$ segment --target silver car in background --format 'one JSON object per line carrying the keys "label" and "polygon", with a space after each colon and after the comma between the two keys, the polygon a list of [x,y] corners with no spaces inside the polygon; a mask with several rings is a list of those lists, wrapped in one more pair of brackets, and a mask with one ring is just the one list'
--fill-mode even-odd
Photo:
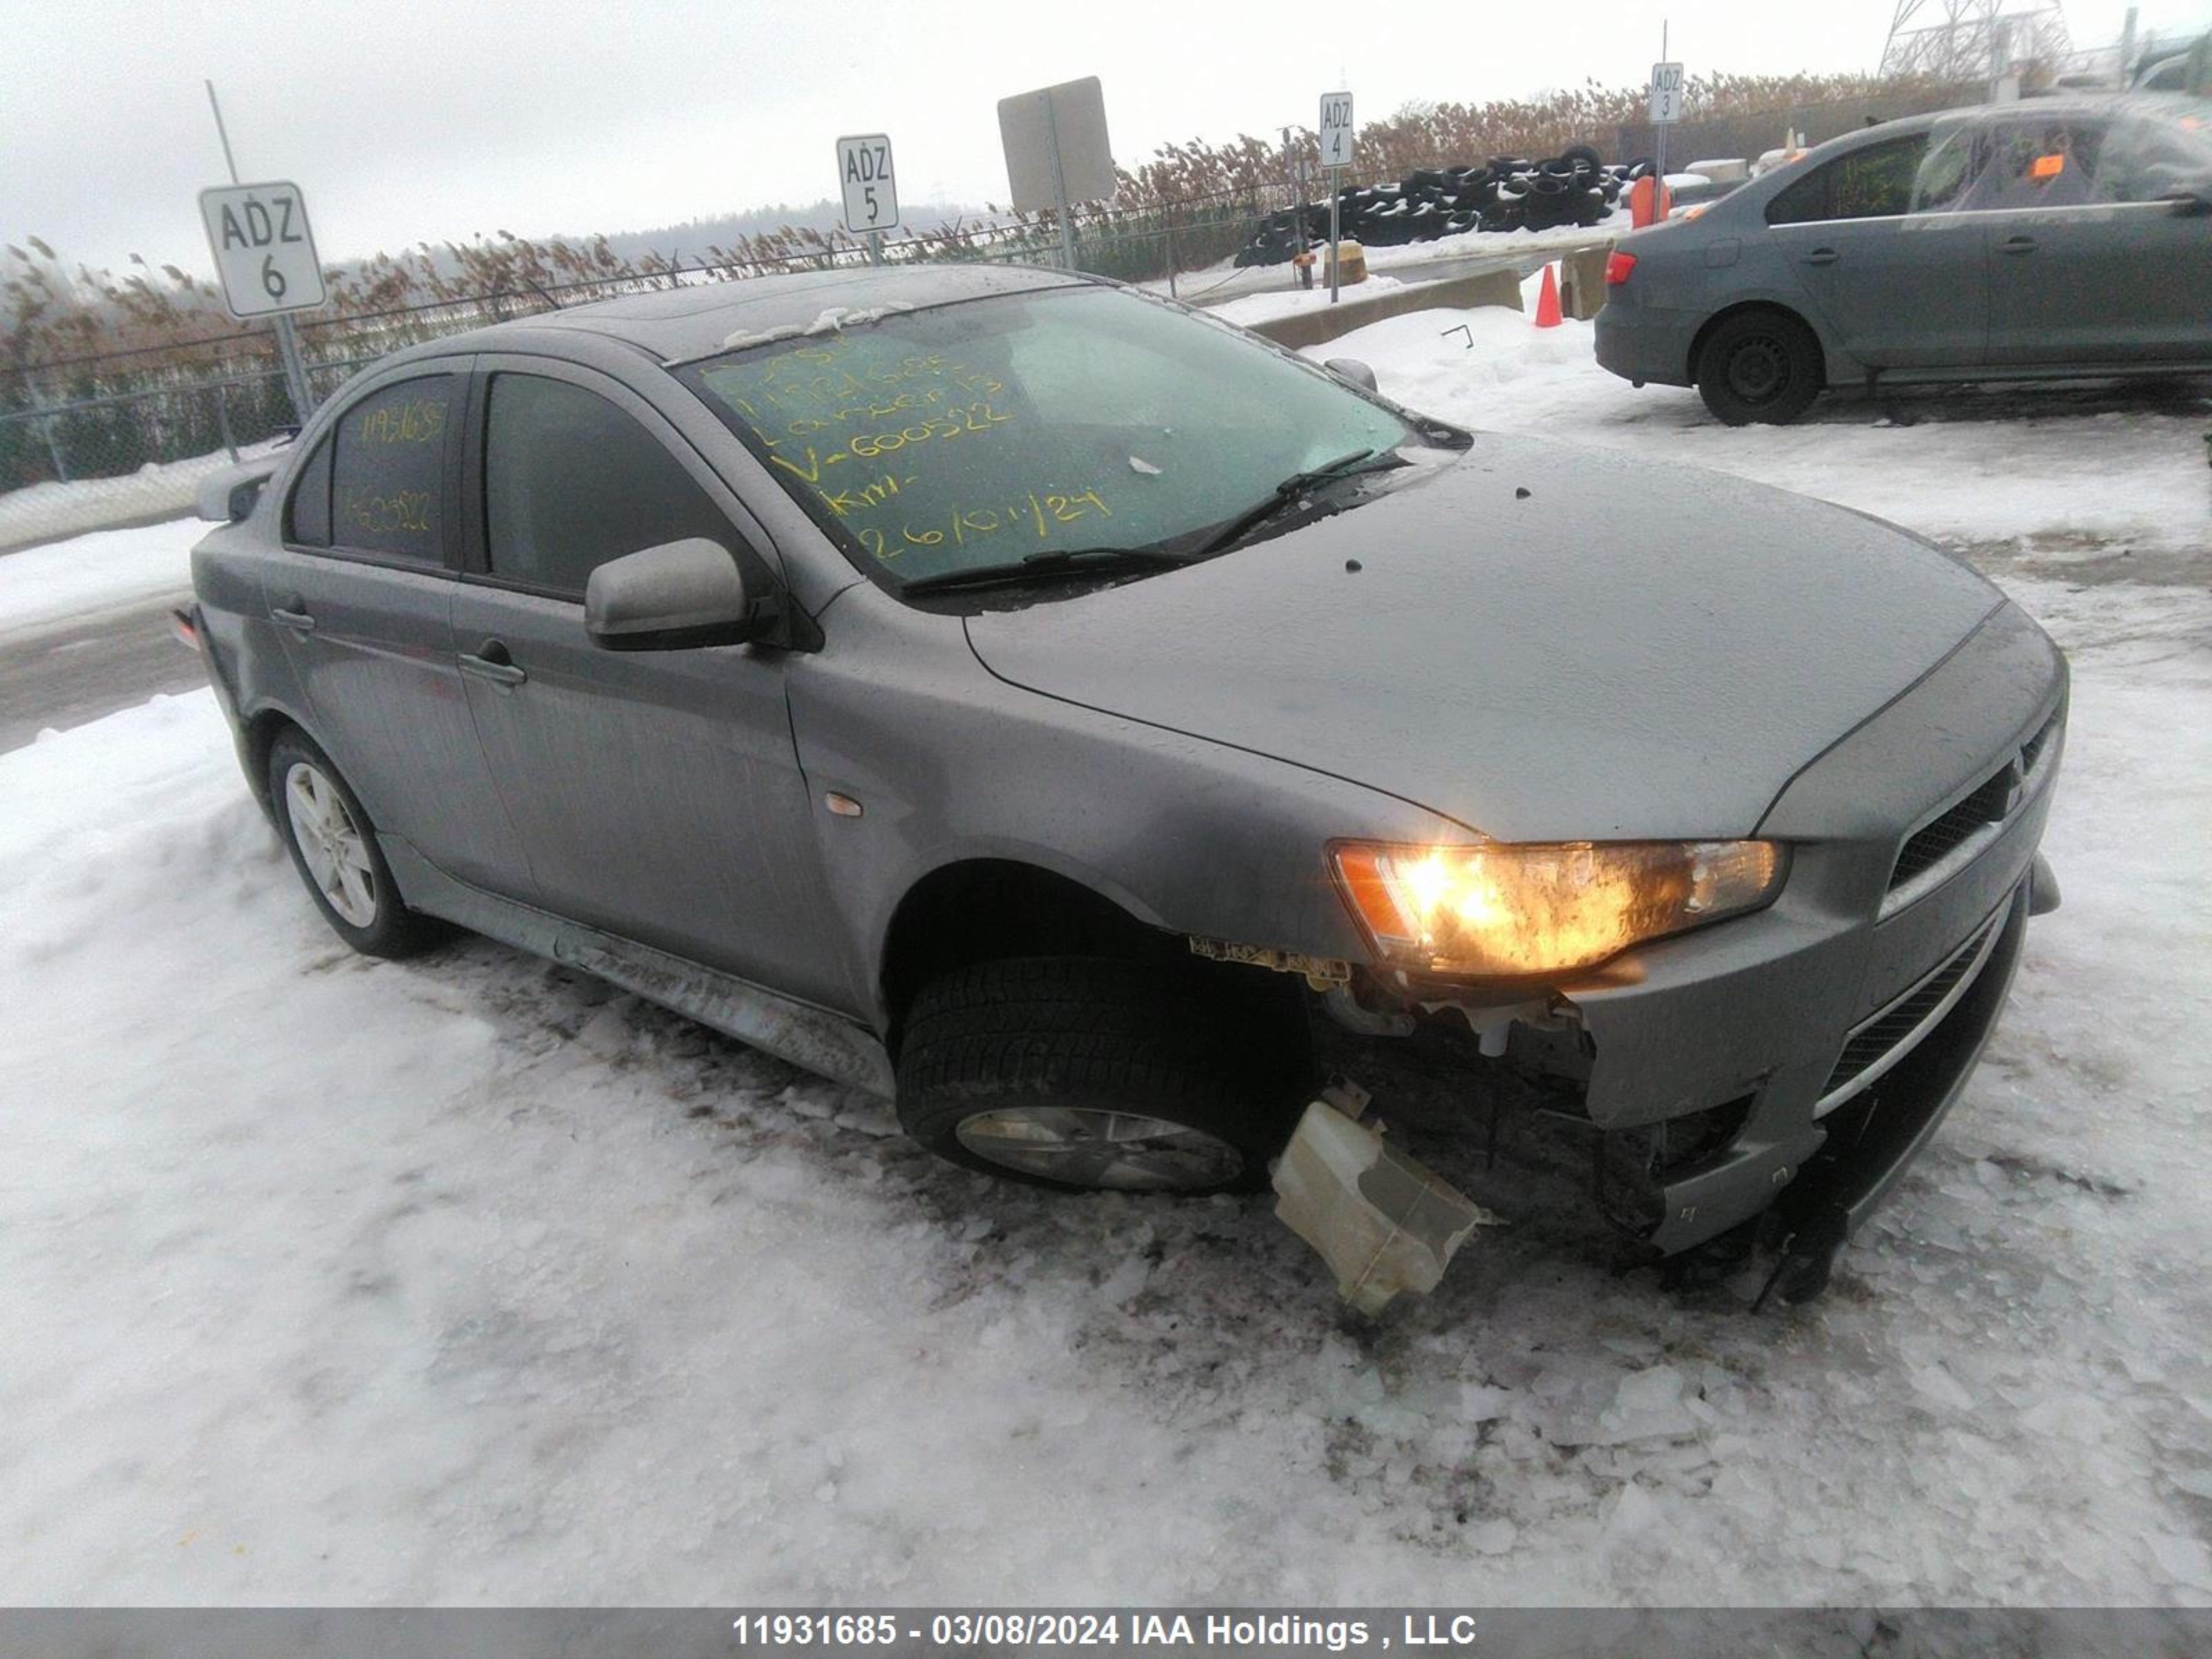
{"label": "silver car in background", "polygon": [[1893,122],[1833,140],[1690,216],[1628,235],[1612,255],[1595,339],[1599,363],[1635,384],[1695,385],[1715,415],[1729,424],[1795,420],[1824,386],[2102,376],[2212,369],[2212,103],[2182,97],[2039,98]]}

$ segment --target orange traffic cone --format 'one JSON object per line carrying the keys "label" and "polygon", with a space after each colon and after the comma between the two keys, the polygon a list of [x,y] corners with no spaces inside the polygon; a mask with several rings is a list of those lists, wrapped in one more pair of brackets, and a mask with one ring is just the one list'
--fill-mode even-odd
{"label": "orange traffic cone", "polygon": [[1538,329],[1559,326],[1563,319],[1554,265],[1547,264],[1545,267],[1534,324]]}

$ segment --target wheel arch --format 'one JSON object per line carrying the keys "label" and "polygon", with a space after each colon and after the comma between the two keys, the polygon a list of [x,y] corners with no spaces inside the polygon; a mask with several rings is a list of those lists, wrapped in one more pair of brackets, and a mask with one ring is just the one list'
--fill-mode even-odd
{"label": "wheel arch", "polygon": [[877,985],[890,1023],[889,1045],[895,1055],[908,1007],[917,992],[933,977],[986,960],[1026,955],[1081,955],[1142,960],[1172,961],[1188,950],[1182,937],[1142,919],[1119,900],[1067,874],[1012,856],[970,856],[938,866],[914,880],[894,908],[878,953]]}
{"label": "wheel arch", "polygon": [[240,734],[240,751],[250,788],[264,811],[273,817],[275,808],[268,775],[270,758],[277,738],[288,731],[298,732],[307,742],[322,747],[304,723],[289,711],[276,706],[264,706],[243,720]]}
{"label": "wheel arch", "polygon": [[1803,328],[1813,342],[1819,362],[1820,383],[1824,388],[1832,384],[1828,369],[1835,356],[1815,323],[1800,308],[1778,298],[1759,297],[1738,301],[1712,313],[1698,326],[1691,342],[1685,363],[1686,384],[1698,385],[1698,364],[1709,338],[1722,325],[1735,318],[1757,312],[1771,312]]}

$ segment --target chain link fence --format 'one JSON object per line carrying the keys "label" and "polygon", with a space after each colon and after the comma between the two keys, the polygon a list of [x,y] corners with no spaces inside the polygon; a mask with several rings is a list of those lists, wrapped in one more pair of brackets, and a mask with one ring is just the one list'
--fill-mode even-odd
{"label": "chain link fence", "polygon": [[[209,473],[287,439],[299,420],[286,389],[272,331],[263,325],[192,340],[0,368],[0,550],[83,532],[179,516],[191,510],[198,482]],[[870,256],[856,246],[776,260],[681,264],[652,273],[491,292],[362,314],[295,318],[310,395],[319,404],[361,367],[407,345],[618,294],[863,264]],[[1159,208],[1086,210],[1073,216],[1077,268],[1091,273],[1191,293],[1184,275],[1222,264],[1249,237],[1259,219],[1291,204],[1288,184]],[[887,264],[983,262],[1059,266],[1063,258],[1057,223],[1033,217],[952,236],[925,234],[885,244],[882,257]]]}

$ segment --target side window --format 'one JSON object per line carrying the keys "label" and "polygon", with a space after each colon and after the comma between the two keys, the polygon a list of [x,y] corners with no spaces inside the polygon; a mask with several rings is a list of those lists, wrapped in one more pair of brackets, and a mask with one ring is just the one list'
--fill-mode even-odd
{"label": "side window", "polygon": [[457,379],[442,374],[406,380],[380,389],[350,406],[336,426],[330,486],[331,538],[336,545],[432,566],[444,563],[445,548],[441,525],[447,439]]}
{"label": "side window", "polygon": [[1916,134],[1867,146],[1828,162],[1782,191],[1768,204],[1765,217],[1770,225],[1903,216],[1911,209],[1915,182],[1929,143],[1925,134]]}
{"label": "side window", "polygon": [[2100,155],[2095,192],[2098,200],[2118,203],[2155,203],[2180,192],[2204,193],[2212,185],[2212,141],[2179,126],[2148,119],[2117,121],[2109,131]]}
{"label": "side window", "polygon": [[736,536],[726,519],[670,451],[641,424],[605,398],[573,384],[533,375],[501,373],[491,380],[485,452],[487,554],[492,574],[533,587],[580,598],[592,568],[613,558],[672,541],[700,536],[733,548]]}
{"label": "side window", "polygon": [[1911,210],[1914,197],[1914,188],[1929,143],[1923,133],[1870,145],[1839,158],[1832,166],[1834,176],[1831,190],[1829,218],[1841,220],[1904,216]]}
{"label": "side window", "polygon": [[1931,132],[1927,154],[1918,167],[1910,212],[1916,214],[1945,212],[1963,207],[1987,157],[1987,147],[1977,125],[1960,124]]}
{"label": "side window", "polygon": [[1766,206],[1765,219],[1771,226],[1820,222],[1827,217],[1827,191],[1835,164],[1830,163],[1808,173],[1774,197]]}
{"label": "side window", "polygon": [[1990,160],[1966,205],[1977,211],[2005,211],[2085,205],[2096,201],[2098,165],[2104,136],[2104,125],[2099,122],[2047,118],[2008,120],[1995,126],[1990,142]]}
{"label": "side window", "polygon": [[326,549],[331,542],[331,441],[327,437],[319,443],[301,470],[287,504],[283,538],[293,544]]}

